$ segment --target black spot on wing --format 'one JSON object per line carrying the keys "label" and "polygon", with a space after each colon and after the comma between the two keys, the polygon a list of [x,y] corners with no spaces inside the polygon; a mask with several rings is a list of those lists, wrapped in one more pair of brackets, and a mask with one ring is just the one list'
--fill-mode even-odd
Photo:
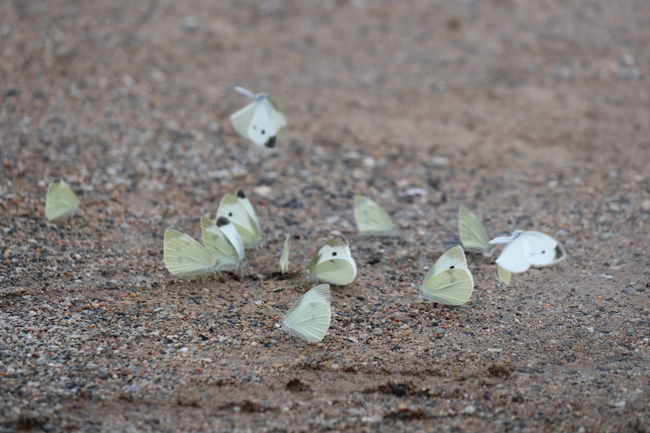
{"label": "black spot on wing", "polygon": [[276,144],[276,136],[273,136],[269,138],[265,144],[265,147],[270,148],[274,148]]}
{"label": "black spot on wing", "polygon": [[229,219],[223,216],[221,216],[217,219],[216,224],[219,228],[220,227],[224,226],[230,223]]}

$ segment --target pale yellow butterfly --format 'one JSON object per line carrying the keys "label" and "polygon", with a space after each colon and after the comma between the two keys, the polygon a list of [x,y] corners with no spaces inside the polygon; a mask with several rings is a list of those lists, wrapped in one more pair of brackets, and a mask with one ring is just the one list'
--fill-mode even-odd
{"label": "pale yellow butterfly", "polygon": [[80,201],[76,195],[65,181],[62,180],[51,183],[48,187],[46,198],[45,213],[47,220],[53,220],[67,216],[73,213],[78,208]]}

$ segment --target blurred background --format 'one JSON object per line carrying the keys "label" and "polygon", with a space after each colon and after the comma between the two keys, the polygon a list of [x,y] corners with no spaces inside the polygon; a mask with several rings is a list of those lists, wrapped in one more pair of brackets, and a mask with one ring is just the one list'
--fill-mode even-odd
{"label": "blurred background", "polygon": [[[206,422],[223,429],[259,430],[269,416],[279,428],[298,418],[308,400],[312,429],[374,429],[382,419],[386,431],[435,423],[468,431],[504,430],[533,431],[621,431],[648,426],[647,356],[650,219],[650,3],[646,0],[273,1],[159,0],[5,0],[0,3],[0,316],[11,327],[0,333],[0,401],[0,419],[20,428],[80,426],[86,418],[101,426],[104,409],[114,416],[104,430],[156,424],[140,414],[152,412],[170,425]],[[517,291],[496,285],[490,261],[471,261],[477,286],[471,307],[445,311],[417,303],[414,288],[443,249],[457,242],[456,212],[461,202],[476,211],[494,237],[518,228],[541,230],[563,241],[570,257],[558,267],[521,275]],[[268,238],[267,247],[253,255],[250,277],[181,280],[169,277],[162,263],[162,233],[172,225],[198,238],[200,215],[213,215],[221,195],[242,187],[250,194]],[[334,326],[323,345],[311,352],[277,335],[273,322],[307,285],[300,273],[317,245],[334,230],[349,234],[360,271],[357,284],[336,293]],[[270,94],[289,120],[288,132],[273,150],[258,148],[235,133],[228,116],[249,101],[232,90],[235,85]],[[380,241],[355,238],[351,204],[353,193],[365,193],[385,208],[400,227],[399,238]],[[81,197],[81,210],[64,224],[45,223],[43,209],[47,183],[64,178]],[[272,279],[284,233],[293,235],[292,266],[297,273],[285,282]],[[423,396],[407,385],[399,393],[381,384],[389,373],[442,392]],[[287,392],[284,382],[299,370],[314,394]]]}

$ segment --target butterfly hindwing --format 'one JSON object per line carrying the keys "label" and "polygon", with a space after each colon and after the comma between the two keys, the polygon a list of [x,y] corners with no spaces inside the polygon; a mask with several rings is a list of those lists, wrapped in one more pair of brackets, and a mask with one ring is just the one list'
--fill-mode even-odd
{"label": "butterfly hindwing", "polygon": [[291,335],[301,338],[311,343],[315,343],[321,341],[329,328],[331,320],[331,306],[330,302],[331,294],[329,285],[325,284],[321,284],[313,288],[303,295],[289,310],[282,322],[282,328]]}
{"label": "butterfly hindwing", "polygon": [[508,286],[511,282],[512,273],[498,265],[497,266],[497,271],[498,279],[503,283]]}

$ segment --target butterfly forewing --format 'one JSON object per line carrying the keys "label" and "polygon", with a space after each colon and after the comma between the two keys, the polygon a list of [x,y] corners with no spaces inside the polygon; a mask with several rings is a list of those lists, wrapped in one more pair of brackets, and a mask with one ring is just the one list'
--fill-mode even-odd
{"label": "butterfly forewing", "polygon": [[525,272],[530,266],[522,241],[521,237],[519,237],[506,245],[496,261],[497,264],[506,270],[513,273]]}
{"label": "butterfly forewing", "polygon": [[450,248],[444,252],[434,264],[431,271],[434,275],[444,271],[448,269],[460,268],[462,269],[469,270],[463,248],[459,245],[457,245],[451,248]]}

